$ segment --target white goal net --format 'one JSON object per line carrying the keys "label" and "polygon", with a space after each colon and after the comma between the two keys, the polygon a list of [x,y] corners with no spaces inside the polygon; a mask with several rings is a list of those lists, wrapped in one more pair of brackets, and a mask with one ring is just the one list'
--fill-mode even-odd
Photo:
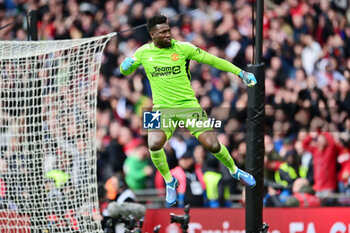
{"label": "white goal net", "polygon": [[100,224],[96,214],[99,210],[97,195],[96,164],[96,143],[95,138],[97,85],[103,49],[108,41],[114,34],[109,34],[104,36],[74,40],[28,42],[24,41],[16,42],[0,41],[0,206],[0,232],[26,232],[102,232]]}

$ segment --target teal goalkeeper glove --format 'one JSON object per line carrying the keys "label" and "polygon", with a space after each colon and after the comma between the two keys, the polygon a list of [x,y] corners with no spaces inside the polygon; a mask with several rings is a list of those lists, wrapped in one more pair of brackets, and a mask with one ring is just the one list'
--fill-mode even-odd
{"label": "teal goalkeeper glove", "polygon": [[125,58],[121,65],[121,68],[125,71],[127,71],[132,65],[135,61],[131,58],[130,57],[126,57],[128,58]]}
{"label": "teal goalkeeper glove", "polygon": [[257,82],[257,81],[253,73],[248,72],[241,70],[241,71],[238,76],[241,77],[245,84],[249,87],[250,87],[254,86]]}

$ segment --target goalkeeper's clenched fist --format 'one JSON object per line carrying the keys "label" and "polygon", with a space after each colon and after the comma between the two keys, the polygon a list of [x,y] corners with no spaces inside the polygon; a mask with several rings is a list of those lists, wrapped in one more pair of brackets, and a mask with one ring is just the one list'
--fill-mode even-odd
{"label": "goalkeeper's clenched fist", "polygon": [[121,67],[124,71],[128,71],[129,69],[135,61],[131,58],[130,57],[126,57],[128,58],[125,58],[121,65]]}
{"label": "goalkeeper's clenched fist", "polygon": [[254,86],[257,82],[257,81],[254,74],[252,73],[241,70],[241,71],[238,76],[241,77],[245,84],[249,87],[250,87]]}

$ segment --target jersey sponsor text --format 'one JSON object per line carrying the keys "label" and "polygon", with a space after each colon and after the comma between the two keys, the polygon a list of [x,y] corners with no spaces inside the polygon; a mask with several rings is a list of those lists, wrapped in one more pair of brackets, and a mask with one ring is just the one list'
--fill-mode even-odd
{"label": "jersey sponsor text", "polygon": [[160,67],[156,67],[155,65],[153,73],[152,71],[150,73],[152,76],[153,77],[168,76],[174,74],[178,74],[182,71],[181,70],[180,66],[176,66]]}

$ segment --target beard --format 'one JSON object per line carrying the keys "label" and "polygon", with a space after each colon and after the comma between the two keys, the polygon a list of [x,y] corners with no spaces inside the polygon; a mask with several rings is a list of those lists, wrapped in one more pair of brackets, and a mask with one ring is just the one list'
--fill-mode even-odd
{"label": "beard", "polygon": [[169,42],[165,40],[154,40],[154,44],[158,47],[161,48],[167,48],[171,47],[171,39]]}
{"label": "beard", "polygon": [[167,48],[171,47],[171,42],[163,41],[164,42],[160,43],[161,47],[163,48]]}

